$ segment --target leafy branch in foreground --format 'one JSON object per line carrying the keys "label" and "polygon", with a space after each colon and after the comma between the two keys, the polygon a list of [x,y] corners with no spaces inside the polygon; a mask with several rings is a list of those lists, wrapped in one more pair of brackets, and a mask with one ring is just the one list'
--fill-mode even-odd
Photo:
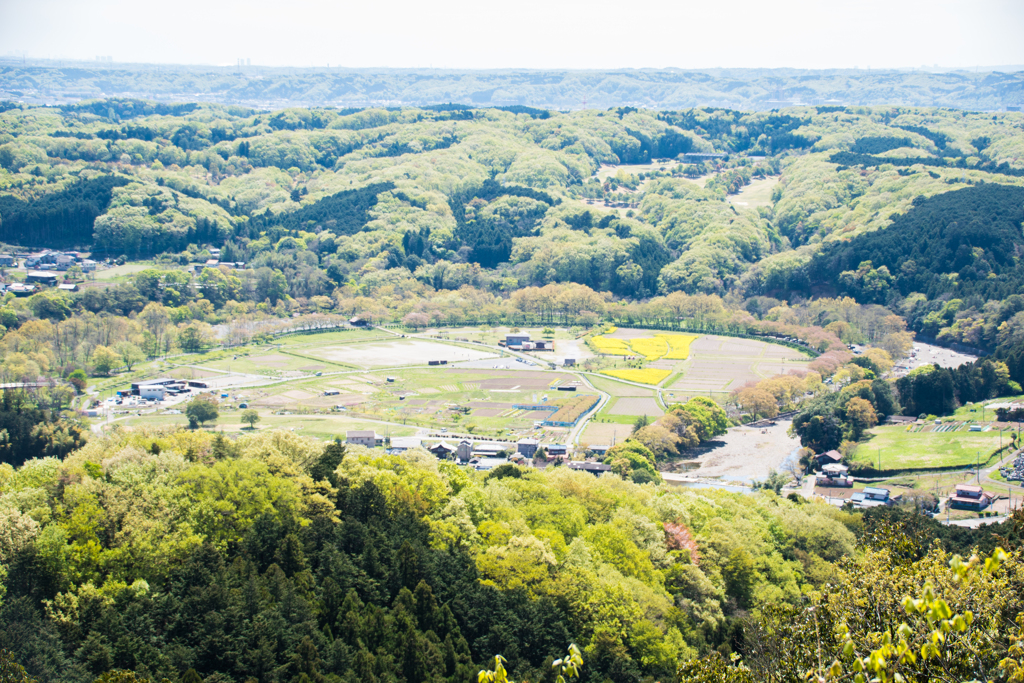
{"label": "leafy branch in foreground", "polygon": [[[566,657],[555,660],[552,664],[552,668],[557,672],[556,683],[565,683],[569,680],[580,678],[580,669],[583,665],[582,653],[576,644],[570,644]],[[494,659],[494,670],[481,670],[478,675],[478,683],[511,683],[504,665],[507,660],[500,655],[496,655]]]}

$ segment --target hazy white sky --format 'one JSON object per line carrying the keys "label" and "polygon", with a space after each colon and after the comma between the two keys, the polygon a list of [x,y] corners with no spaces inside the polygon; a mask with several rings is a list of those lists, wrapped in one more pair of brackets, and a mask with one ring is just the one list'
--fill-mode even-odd
{"label": "hazy white sky", "polygon": [[108,54],[116,61],[233,65],[238,58],[250,58],[253,65],[307,66],[501,68],[747,67],[864,68],[1024,64],[1024,0],[675,0],[566,2],[562,0],[336,0],[0,0],[0,54],[26,52],[30,58],[85,59]]}

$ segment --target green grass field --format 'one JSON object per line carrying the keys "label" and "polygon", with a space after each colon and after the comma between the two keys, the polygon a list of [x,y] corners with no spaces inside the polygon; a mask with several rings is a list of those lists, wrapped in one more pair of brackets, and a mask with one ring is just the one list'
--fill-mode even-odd
{"label": "green grass field", "polygon": [[106,269],[96,271],[95,276],[95,280],[113,280],[121,278],[149,269],[174,269],[164,265],[151,262],[132,262]]}
{"label": "green grass field", "polygon": [[[985,465],[994,451],[1000,447],[999,432],[970,432],[964,431],[940,433],[929,432],[921,433],[906,432],[903,426],[885,426],[872,429],[868,440],[858,446],[852,458],[854,462],[864,463],[877,469],[879,452],[881,456],[881,470],[886,471],[953,467],[969,467],[977,464],[979,452],[981,464]],[[1005,435],[1002,443],[1007,443]]]}
{"label": "green grass field", "polygon": [[[261,418],[256,427],[255,432],[272,429],[286,429],[302,435],[328,440],[340,435],[343,439],[347,430],[374,430],[378,433],[393,436],[406,436],[415,434],[416,428],[412,426],[386,425],[370,421],[350,418],[342,415],[274,415],[267,411],[259,411]],[[187,427],[187,420],[184,415],[143,415],[118,420],[114,424],[129,426],[166,427]],[[241,422],[241,410],[224,410],[216,421],[205,424],[204,429],[229,433],[251,433],[248,425]]]}

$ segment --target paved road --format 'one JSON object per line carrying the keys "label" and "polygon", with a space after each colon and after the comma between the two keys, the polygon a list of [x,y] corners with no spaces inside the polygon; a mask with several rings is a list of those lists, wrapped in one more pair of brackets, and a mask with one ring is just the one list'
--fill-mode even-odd
{"label": "paved road", "polygon": [[1003,515],[1002,517],[996,517],[969,519],[951,520],[948,522],[943,519],[938,520],[943,524],[947,524],[953,526],[957,526],[976,529],[983,525],[1000,523],[1009,518]]}

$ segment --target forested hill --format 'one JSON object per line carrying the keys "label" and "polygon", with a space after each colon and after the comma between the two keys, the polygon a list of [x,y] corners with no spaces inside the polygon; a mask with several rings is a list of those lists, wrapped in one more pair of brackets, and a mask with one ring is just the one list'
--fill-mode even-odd
{"label": "forested hill", "polygon": [[945,294],[955,297],[981,296],[986,299],[1001,299],[1024,290],[1024,269],[1019,262],[1024,246],[1022,223],[1024,219],[1024,188],[986,183],[926,198],[922,196],[915,199],[910,210],[896,218],[888,229],[863,234],[847,242],[836,242],[821,252],[812,265],[812,277],[817,284],[826,283],[865,302],[885,302],[890,286],[895,287],[903,297],[918,291],[933,299]]}
{"label": "forested hill", "polygon": [[721,106],[752,110],[767,110],[798,102],[808,104],[832,103],[870,105],[940,106],[976,110],[995,110],[1024,102],[1024,73],[968,72],[933,73],[920,71],[762,69],[630,69],[594,71],[387,69],[294,68],[128,65],[99,66],[94,63],[39,62],[35,65],[12,65],[0,69],[0,97],[33,103],[53,103],[81,97],[136,97],[141,92],[152,98],[242,104],[262,108],[292,106],[418,106],[451,102],[485,106],[523,105],[577,110],[585,100],[591,107],[639,106],[657,109]]}

